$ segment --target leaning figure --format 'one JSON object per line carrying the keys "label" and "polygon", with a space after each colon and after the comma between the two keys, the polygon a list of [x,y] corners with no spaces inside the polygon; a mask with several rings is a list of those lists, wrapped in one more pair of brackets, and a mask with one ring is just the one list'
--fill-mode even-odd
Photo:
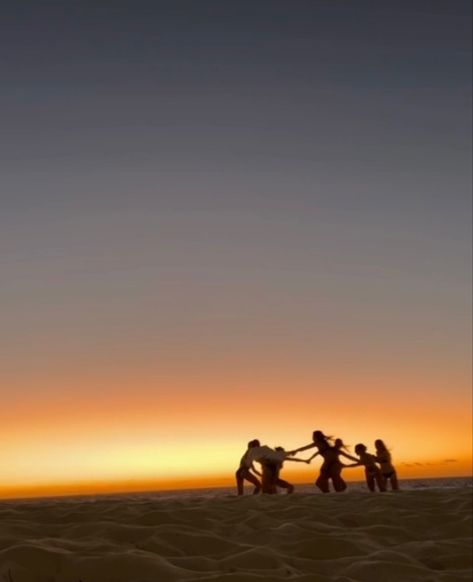
{"label": "leaning figure", "polygon": [[251,449],[260,446],[260,443],[256,438],[248,443],[246,452],[245,452],[240,461],[240,465],[235,474],[237,486],[238,495],[244,495],[244,481],[246,480],[254,485],[253,494],[255,495],[259,493],[261,489],[261,484],[255,475],[261,476],[261,473],[255,469],[253,462],[248,463],[248,456]]}
{"label": "leaning figure", "polygon": [[277,486],[285,488],[289,491],[292,489],[292,486],[279,478],[279,474],[283,461],[303,462],[307,464],[307,460],[292,458],[291,454],[283,450],[275,450],[265,445],[261,446],[256,446],[249,449],[246,459],[246,466],[249,467],[255,461],[261,464],[262,470],[262,493],[273,494],[277,493]]}
{"label": "leaning figure", "polygon": [[379,491],[386,492],[386,486],[385,481],[380,469],[376,464],[377,458],[373,455],[367,452],[367,448],[364,444],[360,443],[355,446],[355,452],[359,458],[358,462],[350,465],[346,465],[346,467],[365,466],[365,474],[367,486],[371,492],[375,491],[377,484]]}

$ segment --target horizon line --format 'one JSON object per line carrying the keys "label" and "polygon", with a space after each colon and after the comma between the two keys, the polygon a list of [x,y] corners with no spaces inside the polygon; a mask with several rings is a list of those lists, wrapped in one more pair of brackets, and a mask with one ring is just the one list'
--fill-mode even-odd
{"label": "horizon line", "polygon": [[[108,497],[128,495],[135,495],[158,494],[174,493],[182,491],[197,491],[227,489],[231,489],[234,485],[232,480],[231,484],[202,486],[193,487],[189,486],[159,489],[139,489],[133,490],[123,489],[119,489],[115,491],[92,491],[85,493],[65,493],[47,494],[13,497],[8,496],[4,498],[0,490],[0,502],[25,501],[42,500],[86,498],[93,497]],[[400,482],[421,481],[430,481],[450,479],[473,479],[473,472],[467,475],[432,476],[426,477],[408,477],[400,479]],[[296,485],[303,486],[315,486],[311,480],[310,482],[297,482]],[[350,483],[355,484],[365,483],[365,479],[358,479],[354,480],[349,480]]]}

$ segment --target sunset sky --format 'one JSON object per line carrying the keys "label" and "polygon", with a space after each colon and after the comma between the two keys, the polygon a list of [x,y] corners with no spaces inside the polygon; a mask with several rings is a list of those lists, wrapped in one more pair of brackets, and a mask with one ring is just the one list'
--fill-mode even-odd
{"label": "sunset sky", "polygon": [[[0,497],[229,484],[249,439],[292,448],[309,443],[314,428],[342,438],[350,445],[382,438],[390,446],[401,477],[470,475],[472,462],[471,373],[471,6],[466,0],[396,2],[324,0],[168,1],[146,2],[10,3],[1,16],[0,169],[0,398]],[[319,463],[285,471],[297,481],[313,482]],[[357,468],[345,476],[361,478]]]}

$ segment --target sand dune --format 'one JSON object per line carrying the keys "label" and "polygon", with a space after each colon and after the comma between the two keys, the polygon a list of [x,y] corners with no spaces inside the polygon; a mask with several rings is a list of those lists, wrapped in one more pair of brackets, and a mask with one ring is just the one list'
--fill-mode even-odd
{"label": "sand dune", "polygon": [[372,495],[358,492],[337,495],[295,494],[291,496],[246,497],[216,496],[161,497],[148,495],[70,500],[0,502],[0,580],[12,578],[15,582],[164,582],[172,581],[229,582],[271,581],[326,582],[470,581],[472,572],[471,539],[472,529],[471,488],[444,490],[426,490]]}

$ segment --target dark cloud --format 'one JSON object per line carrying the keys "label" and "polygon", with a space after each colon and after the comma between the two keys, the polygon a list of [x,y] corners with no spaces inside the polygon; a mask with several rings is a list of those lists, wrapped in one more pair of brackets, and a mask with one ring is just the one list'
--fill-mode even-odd
{"label": "dark cloud", "polygon": [[443,459],[445,460],[436,463],[430,462],[422,462],[408,463],[404,462],[400,464],[403,466],[408,467],[414,467],[433,466],[448,463],[456,463],[459,461],[456,459]]}

